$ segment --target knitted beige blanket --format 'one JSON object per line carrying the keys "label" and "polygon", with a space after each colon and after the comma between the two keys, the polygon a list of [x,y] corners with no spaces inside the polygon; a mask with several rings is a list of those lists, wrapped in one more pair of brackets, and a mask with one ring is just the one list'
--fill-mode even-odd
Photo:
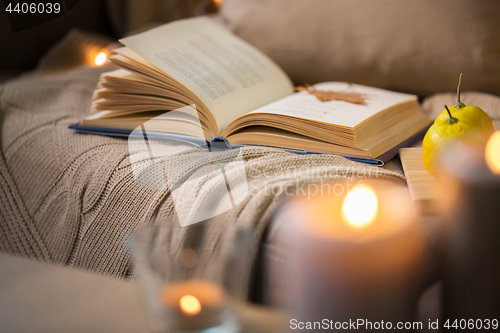
{"label": "knitted beige blanket", "polygon": [[[136,185],[130,161],[127,140],[102,136],[79,134],[67,129],[68,125],[78,122],[89,113],[92,93],[102,69],[80,68],[72,71],[48,75],[30,74],[0,86],[1,151],[0,158],[0,250],[42,260],[99,272],[110,276],[123,277],[131,274],[130,254],[123,245],[123,237],[149,223],[170,224],[176,231],[175,246],[171,246],[172,251],[182,247],[185,242],[205,244],[207,253],[217,253],[216,248],[227,242],[233,242],[234,234],[214,226],[231,225],[246,229],[251,236],[250,244],[246,250],[248,260],[243,266],[243,276],[248,279],[264,231],[276,207],[289,195],[315,189],[309,185],[349,179],[353,181],[370,178],[386,179],[404,183],[404,176],[398,158],[380,167],[350,161],[342,157],[329,155],[299,155],[265,147],[245,147],[241,151],[244,160],[249,189],[248,195],[236,208],[204,222],[181,228],[175,213],[172,197],[168,190],[150,189]],[[500,98],[484,94],[464,94],[463,101],[479,105],[488,110],[494,110],[496,120],[500,114]],[[437,95],[422,105],[428,113],[435,113],[442,109],[443,102],[453,104],[449,95]],[[194,172],[188,156],[185,164],[176,165],[177,173],[187,175]],[[198,193],[210,193],[212,185],[208,182],[192,189]],[[249,284],[242,280],[244,295]],[[224,158],[223,152],[217,158]]]}

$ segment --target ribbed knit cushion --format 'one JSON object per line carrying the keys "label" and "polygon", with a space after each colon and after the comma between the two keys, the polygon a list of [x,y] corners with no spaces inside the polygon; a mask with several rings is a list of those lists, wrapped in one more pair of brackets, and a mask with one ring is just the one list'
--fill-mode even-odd
{"label": "ribbed knit cushion", "polygon": [[355,0],[225,0],[220,15],[230,29],[274,59],[291,77],[298,84],[328,81],[345,81],[412,93],[423,96],[441,92],[454,91],[459,73],[464,72],[463,89],[487,92],[500,96],[500,0],[471,1],[467,0]]}
{"label": "ribbed knit cushion", "polygon": [[[496,96],[489,94],[478,92],[464,92],[461,97],[462,102],[468,105],[474,105],[479,107],[488,114],[491,119],[492,119],[495,130],[500,130],[500,96]],[[425,99],[422,104],[422,108],[432,119],[436,118],[438,114],[444,110],[444,105],[452,105],[456,104],[457,98],[455,93],[444,93],[440,94],[436,94]]]}

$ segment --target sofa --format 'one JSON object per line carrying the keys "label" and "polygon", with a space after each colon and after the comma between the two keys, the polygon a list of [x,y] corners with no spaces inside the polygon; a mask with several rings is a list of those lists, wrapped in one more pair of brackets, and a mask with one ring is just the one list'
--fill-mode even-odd
{"label": "sofa", "polygon": [[[223,225],[236,225],[250,235],[240,297],[275,306],[284,305],[287,294],[287,279],[282,270],[290,262],[286,252],[280,245],[280,238],[286,235],[287,226],[273,223],[273,215],[287,196],[270,190],[277,185],[298,187],[324,180],[328,173],[328,181],[361,180],[371,177],[405,184],[405,177],[398,157],[380,167],[354,162],[335,155],[300,155],[265,147],[246,147],[242,149],[249,184],[259,189],[234,209],[202,223],[183,228],[179,226],[168,190],[143,189],[136,186],[128,157],[127,141],[123,139],[76,133],[66,128],[88,115],[99,74],[112,68],[91,68],[83,66],[67,70],[59,69],[55,60],[50,71],[34,71],[0,85],[1,154],[0,159],[0,250],[34,259],[91,271],[117,278],[133,278],[135,274],[130,253],[124,245],[124,237],[151,223],[165,223],[176,227],[177,244],[201,242],[208,237],[223,242],[235,242],[234,233],[213,233]],[[422,110],[434,118],[446,104],[455,104],[454,90],[460,72],[464,72],[462,102],[482,107],[494,121],[495,128],[500,129],[500,66],[500,2],[493,0],[474,2],[463,0],[432,1],[362,0],[297,0],[292,3],[286,0],[226,0],[214,18],[238,35],[260,49],[280,65],[297,84],[331,81],[346,81],[416,94],[420,96]],[[429,258],[435,257],[435,228],[429,223]],[[433,263],[423,279],[423,285],[440,277],[434,269],[440,265]],[[305,176],[297,178],[297,172],[304,172]]]}

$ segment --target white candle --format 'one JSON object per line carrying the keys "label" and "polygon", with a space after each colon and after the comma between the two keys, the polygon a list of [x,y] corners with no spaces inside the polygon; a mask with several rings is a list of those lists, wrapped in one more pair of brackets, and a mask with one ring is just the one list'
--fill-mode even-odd
{"label": "white candle", "polygon": [[277,218],[288,222],[292,231],[290,245],[294,248],[295,264],[292,273],[294,278],[296,293],[294,302],[297,320],[305,322],[338,323],[361,320],[366,324],[370,322],[379,325],[381,321],[395,323],[399,321],[411,320],[414,312],[416,288],[415,280],[422,250],[422,237],[407,188],[387,182],[378,182],[372,185],[357,186],[346,195],[323,195],[310,198],[300,197],[286,203]]}
{"label": "white candle", "polygon": [[450,326],[456,320],[486,320],[500,319],[500,153],[500,132],[496,131],[485,146],[477,143],[457,143],[443,152],[441,163],[444,174],[443,193],[445,205],[444,221],[445,229],[445,271],[443,295],[443,313],[445,318],[450,320]]}
{"label": "white candle", "polygon": [[163,307],[165,318],[168,323],[169,328],[174,331],[189,331],[205,329],[220,326],[224,323],[224,317],[226,309],[226,296],[224,290],[219,286],[209,282],[193,280],[189,281],[174,283],[161,290],[160,297],[160,301]]}
{"label": "white candle", "polygon": [[487,143],[485,150],[485,159],[486,163],[490,170],[493,174],[500,175],[500,131],[496,131],[490,138]]}

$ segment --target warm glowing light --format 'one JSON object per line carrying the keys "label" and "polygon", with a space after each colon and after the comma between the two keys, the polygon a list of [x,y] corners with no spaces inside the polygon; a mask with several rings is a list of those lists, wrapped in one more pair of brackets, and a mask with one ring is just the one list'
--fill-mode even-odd
{"label": "warm glowing light", "polygon": [[220,6],[224,0],[213,0],[216,6]]}
{"label": "warm glowing light", "polygon": [[351,225],[355,227],[362,227],[367,225],[373,221],[377,214],[378,210],[378,201],[377,196],[373,188],[368,185],[358,185],[350,191],[348,193],[344,199],[342,206],[342,213],[345,220]]}
{"label": "warm glowing light", "polygon": [[487,144],[485,152],[485,156],[487,164],[491,171],[496,174],[500,174],[500,131],[496,131],[490,138]]}
{"label": "warm glowing light", "polygon": [[197,298],[191,295],[184,295],[180,300],[180,307],[183,313],[187,316],[193,316],[197,314],[201,311],[201,304]]}
{"label": "warm glowing light", "polygon": [[95,61],[94,61],[96,66],[101,66],[107,62],[108,57],[107,53],[103,52],[101,52],[95,57]]}
{"label": "warm glowing light", "polygon": [[198,262],[198,256],[196,252],[192,249],[188,248],[182,250],[179,256],[179,261],[180,259],[181,264],[188,268],[193,268],[197,266]]}

